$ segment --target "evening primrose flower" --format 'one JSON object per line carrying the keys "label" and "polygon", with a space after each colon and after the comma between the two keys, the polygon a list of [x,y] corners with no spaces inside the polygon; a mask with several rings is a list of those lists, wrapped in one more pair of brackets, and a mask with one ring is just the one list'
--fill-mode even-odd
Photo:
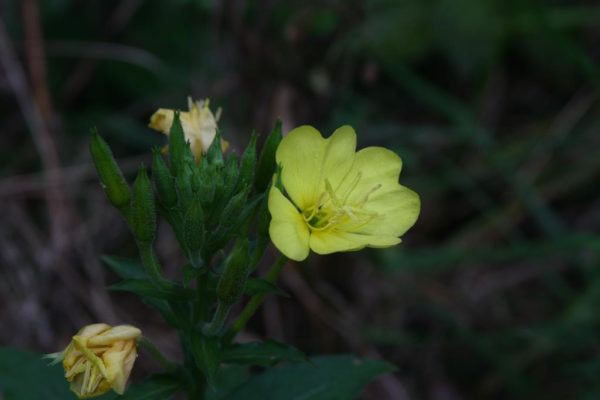
{"label": "evening primrose flower", "polygon": [[[189,110],[186,112],[180,112],[180,119],[186,141],[190,142],[190,146],[196,160],[200,159],[202,154],[207,152],[216,135],[217,129],[217,125],[220,115],[220,108],[217,112],[215,117],[209,107],[209,100],[195,101],[188,97],[188,106]],[[150,120],[149,127],[153,129],[168,135],[174,119],[174,110],[170,109],[160,108],[151,116]],[[230,144],[227,141],[221,140],[222,148],[224,152]]]}
{"label": "evening primrose flower", "polygon": [[142,332],[136,327],[125,325],[112,327],[106,324],[99,323],[86,326],[77,333],[64,351],[55,355],[56,361],[62,361],[65,372],[65,377],[70,383],[70,388],[80,399],[94,397],[101,395],[112,389],[119,394],[123,394],[128,379],[137,355],[137,342]]}
{"label": "evening primrose flower", "polygon": [[420,200],[416,193],[398,183],[402,163],[400,157],[390,150],[380,147],[368,147],[356,152],[356,134],[351,126],[342,126],[326,139],[312,126],[299,126],[283,138],[276,152],[276,160],[280,170],[269,193],[268,205],[272,218],[269,229],[270,237],[277,248],[288,258],[299,261],[307,257],[310,249],[319,254],[357,250],[367,247],[387,247],[400,243],[400,238],[416,221],[420,211]]}

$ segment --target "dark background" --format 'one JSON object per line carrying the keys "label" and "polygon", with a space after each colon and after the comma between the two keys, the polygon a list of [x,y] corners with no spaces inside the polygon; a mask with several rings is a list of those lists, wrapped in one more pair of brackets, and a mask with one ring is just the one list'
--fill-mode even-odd
{"label": "dark background", "polygon": [[[367,389],[365,399],[600,399],[600,236],[600,102],[600,3],[591,1],[467,0],[287,1],[133,0],[115,1],[63,0],[0,0],[0,344],[47,352],[61,349],[79,327],[95,321],[136,324],[168,354],[178,358],[176,337],[158,317],[131,295],[107,292],[105,286],[117,280],[100,262],[100,254],[135,256],[134,242],[117,212],[108,205],[94,173],[87,147],[90,127],[96,126],[110,144],[129,177],[142,161],[148,165],[150,149],[165,139],[145,126],[156,107],[186,108],[186,96],[211,99],[211,105],[224,109],[219,127],[236,152],[243,150],[253,129],[266,135],[280,116],[286,131],[299,124],[312,124],[327,135],[342,123],[355,126],[361,146],[382,145],[397,151],[405,161],[401,182],[422,195],[422,215],[397,248],[309,258],[307,262],[287,267],[280,282],[291,298],[270,298],[241,339],[269,337],[290,342],[309,354],[350,352],[385,359],[399,366],[396,374],[381,378]],[[158,245],[160,256],[174,277],[182,260],[168,227],[162,225]],[[143,355],[135,372],[140,375],[156,367]]]}

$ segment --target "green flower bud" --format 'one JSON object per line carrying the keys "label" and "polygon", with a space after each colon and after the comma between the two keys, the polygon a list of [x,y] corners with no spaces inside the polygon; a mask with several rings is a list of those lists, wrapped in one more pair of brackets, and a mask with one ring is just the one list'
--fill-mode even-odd
{"label": "green flower bud", "polygon": [[271,219],[271,215],[268,209],[268,196],[265,196],[261,203],[260,207],[258,211],[257,220],[257,233],[259,237],[264,238],[268,241],[269,239],[269,227]]}
{"label": "green flower bud", "polygon": [[239,173],[238,158],[236,154],[230,154],[227,158],[225,162],[225,166],[222,173],[223,177],[223,192],[225,197],[227,198],[231,197],[236,185],[238,178]]}
{"label": "green flower bud", "polygon": [[248,240],[244,238],[237,241],[235,247],[226,261],[224,270],[217,284],[217,297],[219,301],[226,305],[232,305],[240,299],[243,293],[247,279],[249,258],[248,253]]}
{"label": "green flower bud", "polygon": [[131,228],[137,240],[143,243],[151,243],[154,239],[156,235],[156,212],[154,198],[150,182],[145,167],[141,166],[133,186],[133,194],[130,223]]}
{"label": "green flower bud", "polygon": [[131,194],[130,189],[108,145],[94,129],[90,143],[90,150],[98,175],[109,201],[117,208],[122,209],[130,204]]}
{"label": "green flower bud", "polygon": [[249,192],[249,187],[247,187],[242,189],[239,193],[232,197],[226,205],[222,213],[219,225],[219,229],[227,230],[236,225],[240,217],[248,196]]}
{"label": "green flower bud", "polygon": [[190,144],[186,141],[185,136],[180,119],[180,112],[175,112],[173,123],[170,128],[169,139],[169,152],[171,163],[171,169],[174,176],[181,176],[186,170],[186,165],[195,165],[194,157],[190,148]]}
{"label": "green flower bud", "polygon": [[195,198],[191,203],[185,217],[183,225],[184,225],[183,235],[185,242],[185,246],[190,252],[194,252],[202,248],[204,241],[205,230],[204,225],[204,212],[201,203]]}
{"label": "green flower bud", "polygon": [[271,181],[276,168],[276,161],[275,157],[277,148],[282,138],[281,131],[282,125],[280,120],[278,120],[275,127],[268,137],[263,145],[256,170],[254,186],[257,192],[264,192],[268,187]]}
{"label": "green flower bud", "polygon": [[214,165],[219,166],[223,166],[224,164],[223,150],[221,142],[221,135],[219,130],[217,130],[216,134],[209,148],[208,149],[206,157],[208,158],[208,162]]}
{"label": "green flower bud", "polygon": [[257,138],[257,134],[253,133],[247,146],[240,160],[239,175],[238,182],[241,184],[237,187],[243,187],[252,182],[253,179],[257,161],[256,144]]}
{"label": "green flower bud", "polygon": [[159,198],[163,205],[169,208],[173,207],[177,202],[177,193],[174,180],[158,149],[153,150],[153,163],[152,167],[153,171],[153,176],[156,188]]}

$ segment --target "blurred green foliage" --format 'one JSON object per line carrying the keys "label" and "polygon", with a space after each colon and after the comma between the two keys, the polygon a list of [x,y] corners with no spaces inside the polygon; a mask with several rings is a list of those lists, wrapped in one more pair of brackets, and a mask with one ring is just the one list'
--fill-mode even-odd
{"label": "blurred green foliage", "polygon": [[[144,126],[156,107],[185,107],[185,96],[206,97],[223,109],[222,133],[237,149],[247,142],[252,129],[267,133],[276,117],[282,116],[285,128],[308,122],[328,131],[348,122],[356,128],[362,145],[384,145],[397,151],[405,161],[401,182],[420,193],[423,203],[422,216],[399,247],[384,251],[368,251],[355,258],[330,256],[324,264],[304,273],[309,281],[324,279],[348,300],[361,321],[359,336],[399,367],[396,376],[415,398],[436,398],[436,393],[451,393],[457,398],[593,399],[600,397],[600,271],[598,267],[600,220],[600,143],[599,70],[600,6],[592,1],[478,0],[250,1],[40,1],[46,59],[48,90],[52,99],[62,164],[67,167],[88,159],[84,147],[90,126],[97,126],[120,155],[147,154],[164,139]],[[6,177],[40,170],[40,162],[13,94],[3,84],[0,94],[0,120],[7,145],[0,147],[0,175]],[[0,4],[0,13],[19,56],[27,68],[25,32],[19,1]],[[332,349],[319,334],[287,333],[314,352]],[[366,267],[376,275],[366,283],[358,277]],[[371,301],[368,312],[359,308],[360,300]],[[294,319],[312,320],[294,309]]]}

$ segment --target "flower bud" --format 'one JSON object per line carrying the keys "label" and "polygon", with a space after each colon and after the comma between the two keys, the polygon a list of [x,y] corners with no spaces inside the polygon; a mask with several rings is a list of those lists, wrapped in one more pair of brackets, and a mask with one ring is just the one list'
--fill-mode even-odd
{"label": "flower bud", "polygon": [[177,202],[177,192],[175,186],[174,180],[159,151],[155,150],[153,153],[153,162],[152,169],[156,188],[159,198],[163,205],[169,208],[173,207]]}
{"label": "flower bud", "polygon": [[100,323],[86,326],[77,333],[61,355],[66,378],[70,385],[71,390],[81,399],[99,396],[107,392],[111,389],[119,394],[123,394],[137,355],[137,342],[141,335],[141,331],[136,327],[125,325],[112,327],[106,324]]}
{"label": "flower bud", "polygon": [[240,299],[243,293],[247,278],[249,257],[248,256],[248,243],[247,239],[239,239],[236,244],[232,252],[226,261],[224,270],[217,285],[217,297],[219,301],[226,305],[232,305]]}
{"label": "flower bud", "polygon": [[201,248],[204,242],[204,212],[201,203],[196,199],[191,203],[184,220],[184,239],[186,248],[190,251],[195,251]]}
{"label": "flower bud", "polygon": [[257,135],[256,133],[253,133],[247,146],[242,156],[240,161],[239,174],[239,179],[240,187],[245,187],[249,183],[251,183],[253,179],[257,161],[256,147]]}
{"label": "flower bud", "polygon": [[[215,140],[217,129],[217,124],[220,114],[220,108],[214,115],[209,106],[209,100],[195,101],[188,97],[188,111],[179,112],[179,118],[175,118],[176,113],[174,110],[162,108],[158,110],[151,116],[150,120],[149,127],[168,135],[172,134],[173,130],[174,120],[180,119],[180,124],[184,138],[184,143],[187,142],[196,161],[200,160],[203,154],[207,153],[212,143],[216,141],[220,146],[220,151],[225,152],[229,145],[228,142],[219,138]],[[169,148],[173,145],[170,143]]]}
{"label": "flower bud", "polygon": [[282,138],[281,131],[282,125],[280,120],[278,120],[275,127],[268,137],[263,145],[256,169],[255,180],[255,188],[257,192],[264,192],[268,187],[271,181],[276,168],[276,161],[275,156],[277,148]]}
{"label": "flower bud", "polygon": [[133,194],[131,214],[130,225],[136,239],[143,243],[149,243],[154,240],[156,233],[156,210],[150,181],[147,175],[145,167],[141,166],[133,186]]}
{"label": "flower bud", "polygon": [[130,201],[131,197],[130,189],[107,143],[102,139],[98,133],[94,131],[90,143],[90,151],[101,182],[109,201],[116,207],[120,209],[128,205]]}
{"label": "flower bud", "polygon": [[191,151],[189,142],[187,141],[183,130],[179,112],[175,112],[174,115],[172,125],[170,125],[169,142],[169,152],[171,163],[171,168],[174,175],[180,177],[186,170],[186,164],[193,164],[193,156]]}

